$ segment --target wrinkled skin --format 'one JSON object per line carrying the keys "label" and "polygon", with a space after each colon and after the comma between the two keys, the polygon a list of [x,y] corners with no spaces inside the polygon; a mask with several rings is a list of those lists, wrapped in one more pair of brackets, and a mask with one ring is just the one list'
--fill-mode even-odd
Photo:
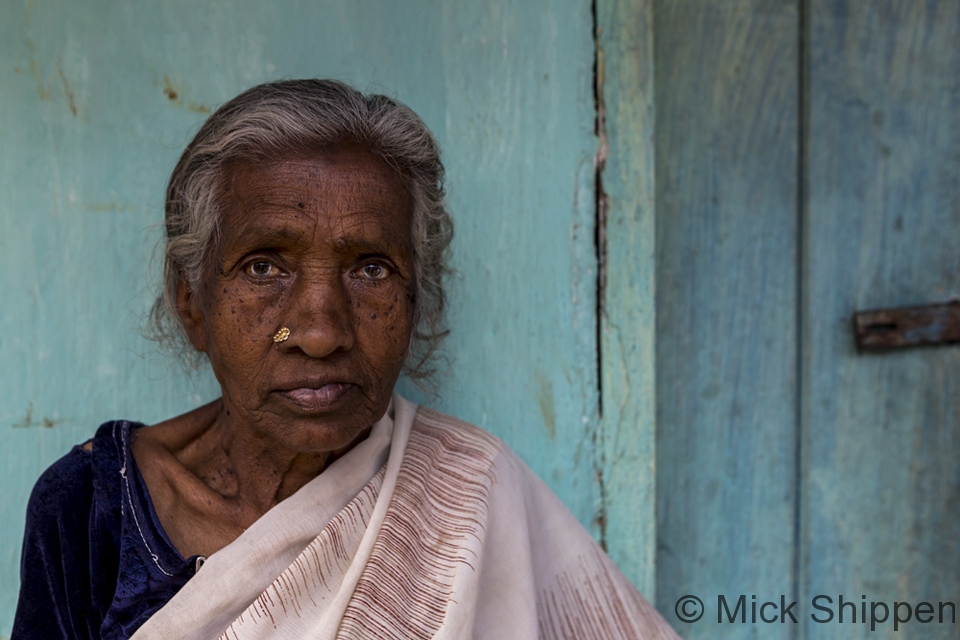
{"label": "wrinkled skin", "polygon": [[[411,200],[400,177],[380,158],[357,146],[347,145],[321,151],[295,154],[270,162],[229,166],[220,240],[213,251],[198,292],[181,282],[177,304],[192,345],[207,354],[222,389],[222,399],[195,411],[140,431],[133,451],[165,530],[183,556],[208,555],[229,543],[277,502],[292,494],[363,437],[386,410],[410,343],[413,316],[412,287]],[[288,340],[276,344],[271,337],[284,325],[291,331]]]}

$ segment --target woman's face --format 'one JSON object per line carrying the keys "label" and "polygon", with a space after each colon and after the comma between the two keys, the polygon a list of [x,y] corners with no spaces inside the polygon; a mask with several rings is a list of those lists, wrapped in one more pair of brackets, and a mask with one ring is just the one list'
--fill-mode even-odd
{"label": "woman's face", "polygon": [[[399,176],[381,159],[359,146],[343,146],[313,153],[299,153],[261,164],[237,164],[228,168],[220,237],[199,291],[191,292],[181,283],[179,305],[192,343],[207,354],[223,391],[225,418],[232,424],[246,426],[300,453],[340,449],[384,414],[408,349],[412,330],[413,253],[410,234],[413,203]],[[289,339],[275,344],[272,338],[281,327],[289,328]]]}

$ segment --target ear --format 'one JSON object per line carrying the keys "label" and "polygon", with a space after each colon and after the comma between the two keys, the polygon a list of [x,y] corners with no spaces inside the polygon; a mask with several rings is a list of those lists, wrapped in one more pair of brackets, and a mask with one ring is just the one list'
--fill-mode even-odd
{"label": "ear", "polygon": [[207,344],[206,327],[197,296],[190,288],[182,277],[178,283],[177,298],[177,311],[181,319],[187,335],[192,345],[200,352],[206,352]]}

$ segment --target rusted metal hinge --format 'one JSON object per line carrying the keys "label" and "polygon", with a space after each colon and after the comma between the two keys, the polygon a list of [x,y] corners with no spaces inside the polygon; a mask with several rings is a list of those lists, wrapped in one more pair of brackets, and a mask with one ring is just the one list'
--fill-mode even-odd
{"label": "rusted metal hinge", "polygon": [[861,350],[878,350],[907,347],[960,343],[960,299],[948,302],[914,307],[865,311],[855,313],[853,318],[857,347]]}

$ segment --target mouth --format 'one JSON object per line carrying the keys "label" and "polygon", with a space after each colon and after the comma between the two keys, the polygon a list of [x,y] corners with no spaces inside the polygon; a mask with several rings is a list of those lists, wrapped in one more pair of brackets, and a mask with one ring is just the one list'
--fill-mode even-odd
{"label": "mouth", "polygon": [[318,387],[301,387],[274,392],[288,404],[300,411],[310,413],[324,412],[337,407],[351,391],[357,388],[355,384],[343,382],[331,382]]}

